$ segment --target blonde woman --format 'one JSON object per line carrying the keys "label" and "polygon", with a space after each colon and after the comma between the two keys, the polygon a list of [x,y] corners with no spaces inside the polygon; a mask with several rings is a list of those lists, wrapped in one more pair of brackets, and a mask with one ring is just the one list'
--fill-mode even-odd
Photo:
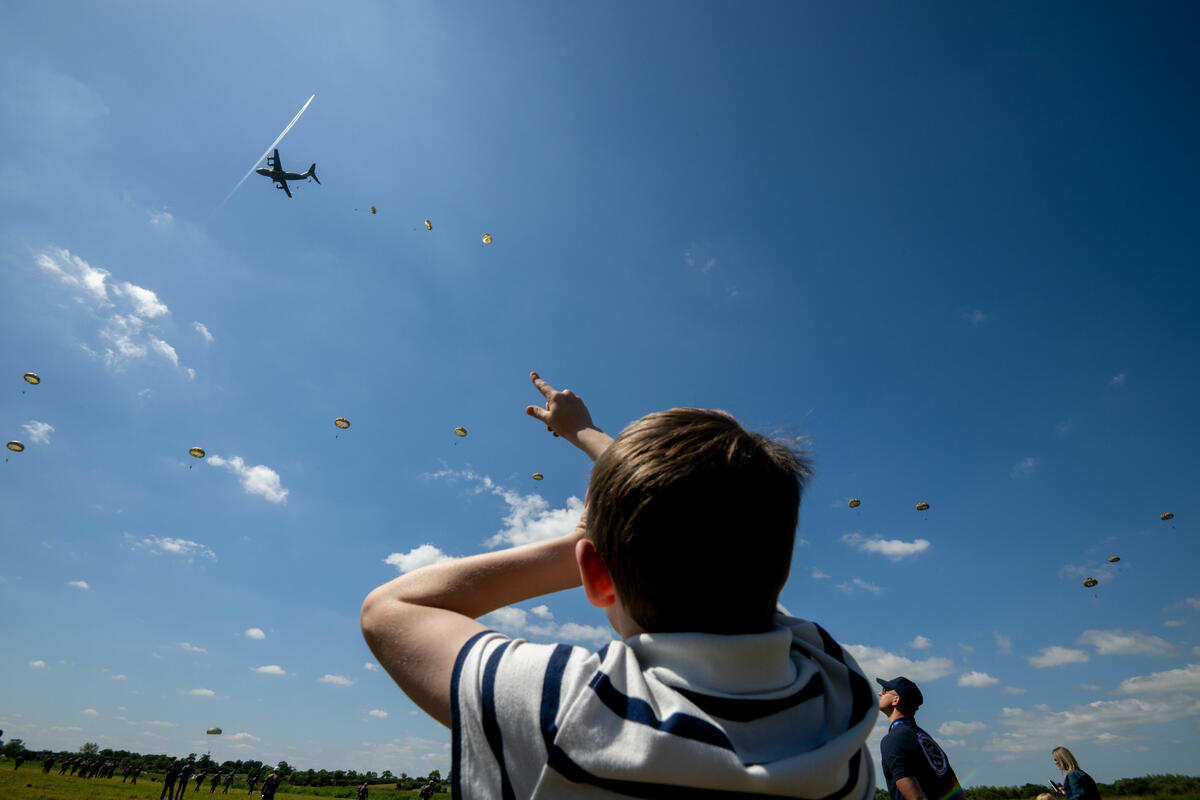
{"label": "blonde woman", "polygon": [[1052,752],[1052,758],[1056,766],[1065,774],[1062,786],[1056,786],[1057,791],[1068,800],[1101,800],[1097,787],[1093,779],[1081,769],[1077,760],[1069,750],[1064,747],[1057,747]]}

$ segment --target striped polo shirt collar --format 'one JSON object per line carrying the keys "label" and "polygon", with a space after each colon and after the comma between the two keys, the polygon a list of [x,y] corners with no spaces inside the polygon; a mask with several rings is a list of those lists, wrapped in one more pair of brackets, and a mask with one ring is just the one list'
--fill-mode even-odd
{"label": "striped polo shirt collar", "polygon": [[644,633],[626,639],[625,643],[635,654],[643,669],[653,672],[668,685],[681,685],[729,694],[767,692],[789,686],[798,678],[797,669],[790,656],[790,650],[793,639],[791,629],[777,625],[773,630],[759,634],[725,635],[698,633]]}

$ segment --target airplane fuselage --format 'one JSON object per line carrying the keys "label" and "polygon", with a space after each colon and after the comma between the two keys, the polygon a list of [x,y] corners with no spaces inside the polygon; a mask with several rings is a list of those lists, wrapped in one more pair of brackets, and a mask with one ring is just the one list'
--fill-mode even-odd
{"label": "airplane fuselage", "polygon": [[255,170],[257,174],[268,177],[275,181],[302,181],[307,179],[308,175],[305,173],[298,173],[267,169],[269,168],[259,168]]}

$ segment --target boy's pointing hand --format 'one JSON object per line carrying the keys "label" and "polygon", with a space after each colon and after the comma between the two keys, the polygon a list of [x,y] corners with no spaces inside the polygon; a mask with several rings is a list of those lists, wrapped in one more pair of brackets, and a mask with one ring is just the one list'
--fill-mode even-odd
{"label": "boy's pointing hand", "polygon": [[555,436],[559,436],[584,450],[594,461],[613,440],[595,426],[585,402],[570,390],[558,391],[540,377],[537,372],[530,372],[532,382],[545,398],[545,407],[532,405],[526,407],[526,414],[542,421]]}

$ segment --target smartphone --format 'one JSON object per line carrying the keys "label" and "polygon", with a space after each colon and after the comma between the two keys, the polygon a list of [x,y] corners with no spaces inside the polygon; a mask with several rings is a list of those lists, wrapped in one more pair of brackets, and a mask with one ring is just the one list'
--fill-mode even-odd
{"label": "smartphone", "polygon": [[1062,785],[1058,783],[1053,780],[1049,780],[1048,783],[1056,792],[1062,789]]}

